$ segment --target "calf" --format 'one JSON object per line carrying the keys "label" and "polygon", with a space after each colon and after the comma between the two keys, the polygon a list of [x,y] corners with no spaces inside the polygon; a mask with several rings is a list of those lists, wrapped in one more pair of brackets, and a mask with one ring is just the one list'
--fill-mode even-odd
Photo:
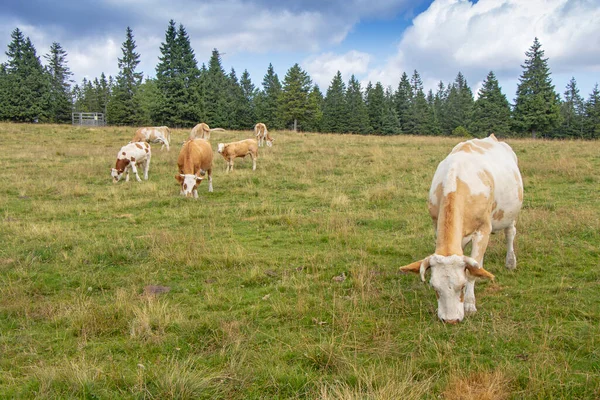
{"label": "calf", "polygon": [[[516,232],[516,221],[523,201],[523,186],[516,155],[508,145],[497,141],[493,134],[485,139],[474,139],[456,145],[452,151],[438,166],[433,178],[429,194],[428,208],[436,230],[436,248],[434,254],[401,268],[402,271],[419,273],[424,282],[426,270],[431,270],[430,284],[435,290],[438,301],[438,316],[443,322],[456,323],[463,319],[465,312],[470,313],[476,312],[474,286],[476,277],[493,279],[494,275],[483,269],[483,260],[490,234],[504,229],[507,245],[506,268],[511,269],[517,268],[513,245]],[[465,256],[462,249],[472,241],[471,257]]]}
{"label": "calf", "polygon": [[162,143],[161,150],[166,146],[168,152],[171,138],[171,133],[169,128],[165,126],[160,127],[143,127],[138,129],[135,134],[131,142],[141,142],[158,143]]}
{"label": "calf", "polygon": [[207,173],[209,184],[208,191],[213,193],[212,178],[212,170],[213,152],[209,143],[202,139],[193,139],[185,142],[180,152],[177,163],[179,172],[175,177],[177,181],[181,184],[181,189],[180,194],[188,197],[192,196],[198,198],[197,188]]}
{"label": "calf", "polygon": [[253,170],[256,170],[256,161],[258,154],[258,147],[256,139],[248,139],[240,141],[226,144],[219,142],[217,151],[220,153],[227,162],[227,168],[226,172],[233,171],[234,165],[234,159],[238,157],[244,158],[247,155],[251,155],[253,163]]}
{"label": "calf", "polygon": [[142,164],[144,167],[144,179],[147,180],[151,156],[151,149],[149,144],[145,142],[133,142],[122,147],[117,156],[115,168],[111,168],[111,174],[114,183],[118,182],[125,171],[126,177],[125,181],[129,182],[129,169],[131,168],[136,177],[137,181],[141,181],[141,180],[137,172],[137,167],[135,166]]}
{"label": "calf", "polygon": [[210,135],[212,131],[224,131],[224,129],[222,128],[214,128],[210,129],[208,125],[205,123],[198,123],[192,130],[189,136],[189,140],[199,138],[207,140],[210,140]]}
{"label": "calf", "polygon": [[262,146],[264,141],[266,141],[267,146],[270,147],[274,144],[273,143],[274,139],[270,137],[265,124],[263,123],[257,123],[254,128],[255,135],[258,141],[258,146],[260,147]]}

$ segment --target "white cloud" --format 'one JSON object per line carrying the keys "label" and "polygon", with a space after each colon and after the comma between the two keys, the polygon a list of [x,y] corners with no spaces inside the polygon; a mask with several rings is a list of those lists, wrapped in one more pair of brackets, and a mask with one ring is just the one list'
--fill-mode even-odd
{"label": "white cloud", "polygon": [[352,50],[344,54],[340,55],[332,53],[326,53],[310,57],[303,61],[302,65],[309,74],[315,83],[319,85],[324,93],[330,84],[335,74],[340,70],[345,83],[347,83],[351,75],[361,75],[367,72],[369,64],[372,58],[369,54]]}
{"label": "white cloud", "polygon": [[414,69],[418,70],[427,86],[438,80],[452,81],[459,70],[463,72],[471,85],[482,80],[490,70],[494,70],[499,79],[515,80],[522,71],[520,66],[525,58],[525,53],[533,43],[533,38],[538,36],[553,73],[559,73],[591,70],[600,71],[600,19],[600,8],[597,2],[588,0],[481,0],[475,3],[464,0],[435,0],[428,9],[415,18],[412,25],[403,33],[396,54],[386,61],[385,65],[370,72],[367,79],[395,85],[403,71],[411,74]]}

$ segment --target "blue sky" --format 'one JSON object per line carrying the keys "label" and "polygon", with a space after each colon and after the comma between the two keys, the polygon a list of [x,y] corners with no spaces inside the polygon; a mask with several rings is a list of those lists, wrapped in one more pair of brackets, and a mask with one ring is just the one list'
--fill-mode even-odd
{"label": "blue sky", "polygon": [[[152,77],[169,18],[183,24],[188,31],[199,64],[208,62],[213,47],[219,49],[226,72],[233,66],[239,77],[244,69],[248,70],[254,84],[259,85],[271,61],[281,80],[293,63],[299,63],[325,92],[336,71],[340,70],[346,82],[353,73],[363,83],[379,81],[395,88],[404,70],[410,75],[418,69],[427,90],[435,87],[438,81],[450,82],[461,70],[475,93],[489,71],[495,72],[508,98],[512,101],[526,52],[537,35],[546,53],[557,91],[562,94],[570,78],[575,76],[582,95],[587,98],[594,84],[600,80],[600,2],[596,0],[314,0],[303,1],[283,0],[172,0],[167,3],[157,0],[112,0],[90,1],[5,0],[0,15],[0,47],[5,51],[12,29],[18,27],[31,38],[40,56],[47,53],[52,41],[58,41],[69,53],[68,62],[76,80],[98,77],[102,71],[113,76],[118,72],[117,61],[127,25],[133,29],[141,59],[140,70]],[[5,61],[5,54],[0,54],[0,61]]]}

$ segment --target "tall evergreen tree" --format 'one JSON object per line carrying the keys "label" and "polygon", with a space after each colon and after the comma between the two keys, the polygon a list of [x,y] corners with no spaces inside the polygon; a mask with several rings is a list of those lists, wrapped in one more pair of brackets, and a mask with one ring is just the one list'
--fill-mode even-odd
{"label": "tall evergreen tree", "polygon": [[463,74],[459,72],[454,82],[450,88],[446,104],[446,131],[452,131],[461,125],[465,129],[470,125],[472,110],[474,104],[474,100],[472,92]]}
{"label": "tall evergreen tree", "polygon": [[255,87],[250,78],[249,72],[245,69],[241,76],[240,81],[241,94],[242,94],[240,109],[240,119],[239,123],[242,129],[249,129],[253,127],[256,122],[256,117],[254,105],[254,100],[256,93]]}
{"label": "tall evergreen tree", "polygon": [[137,90],[136,95],[136,100],[140,106],[139,121],[140,125],[150,126],[151,125],[161,125],[161,122],[154,119],[160,113],[158,112],[160,103],[161,95],[156,79],[152,79],[147,77]]}
{"label": "tall evergreen tree", "polygon": [[346,92],[347,116],[347,131],[353,133],[367,134],[371,131],[371,127],[369,125],[369,114],[364,99],[360,83],[353,74],[348,82],[348,86]]}
{"label": "tall evergreen tree", "polygon": [[206,75],[204,99],[206,119],[205,122],[212,126],[219,127],[225,127],[228,123],[227,111],[228,109],[228,103],[229,81],[222,66],[220,54],[216,48],[213,49]]}
{"label": "tall evergreen tree", "polygon": [[559,99],[551,80],[548,64],[548,59],[544,57],[544,52],[539,41],[536,37],[532,46],[526,53],[527,58],[522,66],[524,70],[519,79],[513,114],[514,127],[517,132],[527,132],[535,139],[538,134],[549,135],[560,122],[560,114]]}
{"label": "tall evergreen tree", "polygon": [[418,72],[415,70],[410,80],[412,94],[411,95],[412,100],[410,110],[410,118],[408,122],[408,133],[413,134],[424,135],[433,133],[433,116],[425,95],[422,81]]}
{"label": "tall evergreen tree", "polygon": [[176,64],[176,79],[179,84],[180,91],[176,103],[177,105],[176,126],[188,127],[192,127],[198,123],[201,115],[200,105],[199,78],[200,73],[193,49],[192,50],[190,39],[184,26],[180,24],[177,32],[176,43],[179,57]]}
{"label": "tall evergreen tree", "polygon": [[391,88],[387,88],[385,92],[384,99],[384,111],[382,129],[382,133],[385,135],[395,135],[401,133],[401,128],[399,119],[396,110],[393,93]]}
{"label": "tall evergreen tree", "polygon": [[160,50],[159,62],[156,67],[156,82],[160,95],[155,113],[153,119],[160,124],[172,126],[177,119],[177,95],[181,92],[176,77],[177,72],[176,65],[179,58],[179,53],[177,42],[177,31],[175,21],[171,19],[165,33],[165,41],[161,43]]}
{"label": "tall evergreen tree", "polygon": [[596,139],[600,138],[600,89],[598,88],[598,84],[595,84],[593,90],[585,104],[585,117],[584,121],[585,137],[589,139]]}
{"label": "tall evergreen tree", "polygon": [[575,78],[572,77],[568,84],[564,93],[564,100],[561,104],[562,124],[558,129],[558,133],[554,136],[563,137],[577,137],[582,138],[585,136],[584,131],[584,118],[585,114],[584,101],[579,92]]}
{"label": "tall evergreen tree", "polygon": [[348,117],[345,94],[345,86],[340,71],[337,71],[327,91],[323,104],[323,132],[342,133],[348,131],[347,121]]}
{"label": "tall evergreen tree", "polygon": [[58,42],[53,42],[49,53],[43,57],[48,61],[47,70],[50,80],[49,105],[49,118],[51,122],[62,123],[71,121],[72,104],[71,89],[70,85],[72,73],[68,67],[66,58],[67,54]]}
{"label": "tall evergreen tree", "polygon": [[412,95],[413,94],[410,81],[406,72],[403,72],[397,90],[394,95],[394,100],[396,112],[398,116],[401,129],[403,133],[409,133],[410,127],[409,125],[411,104],[413,100]]}
{"label": "tall evergreen tree", "polygon": [[297,131],[298,127],[302,128],[308,117],[308,94],[312,86],[311,80],[307,73],[296,63],[287,72],[283,82],[281,94],[279,98],[279,109],[282,120],[286,126],[293,126],[293,130]]}
{"label": "tall evergreen tree", "polygon": [[373,86],[369,81],[366,91],[366,102],[369,118],[369,123],[372,128],[373,133],[379,134],[383,133],[384,120],[386,111],[385,96],[384,90],[382,85],[379,81]]}
{"label": "tall evergreen tree", "polygon": [[6,53],[8,59],[5,65],[3,74],[4,98],[0,100],[5,119],[21,122],[47,121],[49,114],[50,92],[50,79],[44,69],[33,45],[29,37],[25,37],[17,27],[11,34],[12,40]]}
{"label": "tall evergreen tree", "polygon": [[470,133],[479,138],[486,137],[493,133],[507,135],[510,131],[510,126],[511,122],[510,117],[510,106],[506,97],[502,92],[497,79],[493,71],[490,71],[483,83],[481,88],[478,93],[478,98],[475,102],[473,112],[469,129]]}
{"label": "tall evergreen tree", "polygon": [[242,89],[238,81],[234,68],[232,68],[228,78],[227,105],[226,111],[227,115],[227,121],[224,127],[229,129],[238,130],[243,129],[241,124],[244,102],[244,97]]}
{"label": "tall evergreen tree", "polygon": [[[116,78],[116,85],[113,90],[112,96],[107,106],[107,119],[111,124],[128,125],[138,124],[140,108],[135,95],[141,83],[143,74],[135,71],[140,62],[140,54],[135,52],[136,46],[131,27],[126,27],[126,38],[122,45],[123,58],[118,58],[119,73]],[[90,111],[103,111],[99,109]],[[98,109],[100,105],[98,101]]]}
{"label": "tall evergreen tree", "polygon": [[270,128],[279,129],[283,128],[283,124],[280,119],[278,106],[281,93],[282,87],[277,74],[274,71],[272,64],[269,64],[268,70],[263,79],[262,86],[262,91],[260,91],[256,97],[256,112],[258,121],[265,123]]}
{"label": "tall evergreen tree", "polygon": [[438,84],[437,90],[434,96],[433,104],[433,108],[434,120],[436,121],[437,133],[444,135],[450,135],[451,131],[446,129],[447,101],[448,95],[448,91],[446,87],[441,80]]}
{"label": "tall evergreen tree", "polygon": [[318,85],[314,84],[308,96],[308,111],[307,120],[305,124],[305,130],[315,132],[322,132],[323,110],[324,97],[319,88]]}

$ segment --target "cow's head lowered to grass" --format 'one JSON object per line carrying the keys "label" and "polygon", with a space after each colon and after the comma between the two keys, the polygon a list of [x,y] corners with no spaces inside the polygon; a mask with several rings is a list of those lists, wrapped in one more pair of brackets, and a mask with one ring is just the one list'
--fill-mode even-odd
{"label": "cow's head lowered to grass", "polygon": [[197,189],[204,178],[206,172],[202,170],[200,172],[200,176],[193,174],[179,174],[175,176],[177,180],[181,185],[181,189],[180,194],[186,197],[191,197],[198,198]]}
{"label": "cow's head lowered to grass", "polygon": [[424,259],[400,268],[401,271],[408,272],[419,273],[423,282],[425,282],[425,274],[429,269],[431,272],[430,285],[434,288],[438,303],[437,315],[444,322],[453,324],[462,321],[465,314],[464,301],[466,286],[468,280],[474,280],[476,277],[494,279],[494,276],[479,265],[476,260],[470,257],[458,255],[441,256],[443,255],[434,254]]}

